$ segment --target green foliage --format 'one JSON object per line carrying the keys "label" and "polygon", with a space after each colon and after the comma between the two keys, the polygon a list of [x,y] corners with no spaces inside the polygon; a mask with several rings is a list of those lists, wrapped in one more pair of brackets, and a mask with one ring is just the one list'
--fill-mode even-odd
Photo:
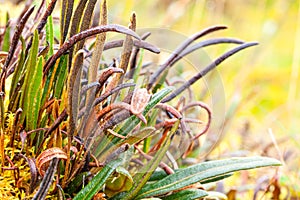
{"label": "green foliage", "polygon": [[[2,50],[3,51],[9,52],[7,51],[9,51],[10,41],[10,26],[8,25],[5,31],[3,39]],[[8,24],[9,22],[9,15],[7,12],[6,17],[6,23]]]}
{"label": "green foliage", "polygon": [[143,198],[158,195],[165,194],[171,191],[177,190],[184,187],[191,185],[198,182],[207,182],[207,180],[211,180],[216,177],[223,176],[229,173],[241,170],[251,169],[260,167],[281,165],[281,163],[274,159],[262,157],[250,157],[246,158],[234,158],[222,160],[212,161],[202,163],[190,166],[179,171],[153,183],[148,184],[139,191],[137,198]]}
{"label": "green foliage", "polygon": [[31,49],[30,50],[28,59],[25,64],[24,74],[25,74],[24,84],[22,85],[21,102],[23,112],[21,116],[21,121],[22,123],[25,118],[26,115],[26,129],[29,130],[34,130],[36,127],[36,122],[37,120],[35,115],[32,115],[35,109],[39,110],[39,97],[37,96],[36,95],[40,88],[41,80],[42,61],[37,62],[38,58],[38,52],[39,42],[38,35],[37,31],[35,31],[33,39],[33,44]]}
{"label": "green foliage", "polygon": [[99,192],[109,177],[120,164],[122,164],[122,160],[120,159],[113,161],[108,164],[102,169],[101,169],[95,177],[90,181],[88,185],[81,190],[74,198],[74,200],[78,200],[85,199],[89,200],[92,199],[95,194]]}

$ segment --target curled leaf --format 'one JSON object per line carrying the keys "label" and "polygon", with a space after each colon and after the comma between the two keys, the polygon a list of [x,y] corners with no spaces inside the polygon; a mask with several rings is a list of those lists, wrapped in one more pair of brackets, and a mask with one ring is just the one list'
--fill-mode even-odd
{"label": "curled leaf", "polygon": [[38,170],[40,174],[40,175],[44,176],[45,172],[45,165],[50,161],[55,158],[64,159],[66,160],[67,158],[67,154],[60,148],[55,147],[46,150],[39,155],[36,160],[36,165]]}

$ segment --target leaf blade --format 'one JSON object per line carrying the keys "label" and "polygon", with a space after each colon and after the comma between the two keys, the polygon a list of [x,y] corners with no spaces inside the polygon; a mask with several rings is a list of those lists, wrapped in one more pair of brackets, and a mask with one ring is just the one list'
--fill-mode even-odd
{"label": "leaf blade", "polygon": [[90,181],[88,185],[81,190],[74,198],[73,200],[79,200],[84,199],[88,200],[93,198],[93,197],[102,187],[105,183],[105,182],[108,178],[113,172],[117,167],[121,165],[122,161],[121,159],[118,159],[111,162],[107,165]]}
{"label": "leaf blade", "polygon": [[148,184],[141,189],[138,197],[142,198],[155,195],[164,194],[171,191],[176,190],[194,183],[204,181],[219,176],[227,174],[233,172],[241,170],[251,169],[260,167],[271,166],[277,166],[282,164],[278,160],[270,158],[264,157],[250,157],[246,158],[233,158],[221,160],[213,161],[206,162],[191,166],[181,170],[164,178],[163,179],[152,184]]}

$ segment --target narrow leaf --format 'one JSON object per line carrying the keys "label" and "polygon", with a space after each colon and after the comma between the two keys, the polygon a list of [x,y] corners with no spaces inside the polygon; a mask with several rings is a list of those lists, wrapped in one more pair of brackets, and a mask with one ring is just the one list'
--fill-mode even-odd
{"label": "narrow leaf", "polygon": [[[102,54],[104,45],[106,38],[106,33],[104,32],[97,35],[94,49],[90,65],[88,71],[88,83],[90,84],[97,81],[97,74]],[[85,118],[86,119],[87,118],[95,98],[96,88],[91,89],[93,90],[88,90],[86,95]],[[107,25],[107,13],[106,0],[102,1],[101,10],[101,25]]]}
{"label": "narrow leaf", "polygon": [[2,51],[8,52],[9,51],[10,43],[10,32],[11,28],[9,24],[9,15],[7,12],[6,17],[6,25],[7,23],[5,30],[4,36],[3,38]]}
{"label": "narrow leaf", "polygon": [[[10,90],[9,96],[11,100],[10,99],[10,104],[13,102],[12,99],[17,100],[16,98],[12,98],[14,94],[15,96],[16,94],[17,84],[19,83],[21,74],[24,66],[25,60],[25,42],[21,37],[22,46],[22,50],[20,54],[18,64],[16,68],[15,69],[13,76],[11,85]],[[9,108],[11,109],[12,106],[10,105]]]}
{"label": "narrow leaf", "polygon": [[170,65],[171,66],[173,65],[182,58],[191,53],[201,48],[217,44],[229,43],[236,44],[243,44],[244,42],[240,40],[231,38],[219,38],[215,39],[209,39],[198,43],[182,51],[173,61]]}
{"label": "narrow leaf", "polygon": [[30,50],[29,57],[26,63],[25,69],[26,71],[24,83],[22,87],[21,101],[22,103],[21,104],[23,108],[23,112],[21,116],[21,124],[25,118],[26,116],[26,129],[28,130],[32,130],[32,123],[29,121],[32,116],[31,115],[31,110],[30,112],[31,107],[30,102],[34,102],[34,97],[30,93],[32,80],[32,76],[35,74],[35,70],[37,63],[38,47],[39,41],[38,37],[38,33],[36,30],[33,37],[33,42],[32,46]]}
{"label": "narrow leaf", "polygon": [[3,69],[6,69],[9,65],[12,59],[17,46],[18,42],[23,30],[28,19],[32,13],[34,9],[34,5],[33,7],[29,8],[22,17],[17,27],[16,28],[9,50],[9,53],[6,59],[4,64]]}
{"label": "narrow leaf", "polygon": [[31,80],[31,82],[30,87],[28,92],[29,96],[28,101],[29,99],[28,105],[29,103],[28,110],[28,114],[26,119],[29,119],[27,120],[28,124],[28,129],[31,130],[36,129],[37,127],[38,116],[40,107],[41,97],[42,81],[43,61],[42,63],[43,59],[41,56],[35,68],[35,72]]}
{"label": "narrow leaf", "polygon": [[149,184],[142,188],[139,193],[139,198],[143,198],[151,196],[164,194],[190,185],[195,183],[200,182],[233,172],[241,170],[251,169],[260,167],[273,166],[278,166],[282,164],[277,160],[272,158],[262,157],[249,157],[247,158],[233,158],[221,160],[213,161],[206,162],[195,165],[188,167],[168,176],[163,179],[152,184]]}
{"label": "narrow leaf", "polygon": [[50,56],[52,56],[54,52],[53,48],[54,40],[53,21],[53,18],[51,14],[48,18],[48,20],[46,26],[46,41],[48,42],[49,46],[49,51],[46,57],[46,61]]}
{"label": "narrow leaf", "polygon": [[[68,31],[70,24],[71,19],[73,10],[74,0],[64,0],[62,1],[61,12],[61,22],[60,26],[61,36],[61,45],[65,40],[67,36],[68,32]],[[83,5],[83,7],[82,10],[84,7]]]}
{"label": "narrow leaf", "polygon": [[159,68],[156,72],[151,75],[147,89],[150,89],[158,79],[163,72],[163,71],[167,69],[176,57],[194,41],[206,35],[215,31],[222,30],[228,28],[225,26],[213,26],[196,33],[180,44],[177,48],[170,56]]}
{"label": "narrow leaf", "polygon": [[100,191],[108,178],[114,172],[117,167],[121,165],[122,161],[121,159],[118,159],[111,162],[104,167],[103,168],[89,183],[86,187],[85,187],[75,196],[73,200],[79,200],[83,199],[88,200],[92,199],[94,195]]}
{"label": "narrow leaf", "polygon": [[169,147],[171,142],[171,138],[175,133],[177,130],[180,123],[179,119],[174,125],[168,134],[161,146],[161,147],[156,153],[152,160],[145,165],[144,166],[134,177],[134,180],[135,184],[133,187],[124,198],[125,199],[131,199],[135,197],[146,183],[152,174],[158,166],[165,155]]}
{"label": "narrow leaf", "polygon": [[66,77],[68,69],[68,57],[69,56],[66,55],[62,56],[59,62],[59,67],[56,72],[56,76],[55,74],[56,80],[54,84],[53,82],[54,97],[57,97],[55,98],[60,99],[64,86],[66,82]]}
{"label": "narrow leaf", "polygon": [[77,175],[76,176],[68,185],[67,189],[66,187],[66,192],[69,194],[73,194],[84,182],[85,180],[84,179],[88,176],[88,172],[84,172],[82,173],[81,173]]}

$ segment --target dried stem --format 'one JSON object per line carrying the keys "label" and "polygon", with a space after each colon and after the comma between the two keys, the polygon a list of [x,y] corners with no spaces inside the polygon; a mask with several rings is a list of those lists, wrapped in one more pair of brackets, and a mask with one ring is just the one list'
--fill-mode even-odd
{"label": "dried stem", "polygon": [[[137,63],[137,58],[140,51],[140,47],[137,47],[135,44],[135,48],[134,46],[133,50],[130,63],[128,77],[130,79],[132,79],[134,74]],[[149,32],[144,33],[141,37],[141,41],[139,42],[144,42],[142,41],[146,39],[152,34]],[[157,49],[159,51],[153,52],[156,53],[160,53],[160,51],[161,50]],[[152,46],[151,44],[150,48]]]}
{"label": "dried stem", "polygon": [[127,28],[123,26],[113,24],[109,24],[111,25],[100,26],[89,29],[81,32],[73,36],[63,44],[59,50],[48,60],[44,67],[44,75],[48,75],[47,74],[49,70],[54,64],[59,57],[60,57],[75,44],[80,41],[84,39],[103,32],[109,32],[107,31],[117,32],[121,33],[128,34],[138,39],[139,39],[139,36],[134,32]]}
{"label": "dried stem", "polygon": [[12,39],[11,45],[10,46],[9,51],[2,69],[0,76],[0,91],[6,92],[5,91],[5,82],[7,74],[7,69],[12,59],[15,52],[15,51],[23,30],[27,21],[32,13],[34,9],[34,6],[32,6],[32,7],[28,9],[24,15],[22,17],[16,28],[16,30]]}
{"label": "dried stem", "polygon": [[[45,25],[46,25],[48,17],[51,15],[54,9],[55,5],[57,1],[58,0],[52,0],[49,4],[41,20],[36,29],[38,32],[40,34]],[[30,48],[32,44],[33,38],[32,36],[26,48],[26,51],[27,53]]]}
{"label": "dried stem", "polygon": [[183,112],[188,109],[195,106],[198,106],[206,110],[208,117],[208,118],[205,128],[199,133],[193,137],[193,140],[197,139],[205,133],[207,132],[210,126],[212,118],[212,113],[208,105],[202,102],[195,102],[191,103],[187,105],[182,108],[181,112]]}
{"label": "dried stem", "polygon": [[129,87],[134,87],[135,85],[135,83],[123,83],[125,84],[121,84],[111,90],[107,92],[106,92],[99,97],[95,99],[93,106],[96,106],[97,105],[108,97],[116,92],[117,92],[122,89]]}
{"label": "dried stem", "polygon": [[240,40],[236,39],[228,38],[218,38],[216,39],[211,39],[200,42],[194,45],[189,48],[186,49],[179,54],[173,61],[170,65],[171,66],[173,65],[182,58],[196,50],[197,50],[201,48],[217,44],[229,43],[236,44],[243,44],[244,42]]}
{"label": "dried stem", "polygon": [[234,54],[244,49],[258,44],[257,42],[248,42],[250,43],[245,43],[241,45],[230,50],[221,56],[219,57],[210,64],[207,66],[200,72],[190,79],[184,84],[173,92],[168,96],[161,101],[163,103],[170,101],[180,94],[180,93],[207,74],[209,72],[215,68],[225,60]]}
{"label": "dried stem", "polygon": [[[133,45],[138,48],[142,48],[147,50],[153,53],[159,54],[160,52],[159,48],[145,41],[141,40],[142,41],[137,40],[133,40]],[[113,48],[122,47],[124,43],[124,40],[116,40],[108,42],[104,45],[104,51],[107,50],[108,50]]]}
{"label": "dried stem", "polygon": [[152,88],[153,85],[158,79],[162,73],[164,71],[165,71],[179,54],[194,41],[208,34],[218,30],[222,30],[228,28],[225,26],[214,26],[208,28],[193,35],[181,44],[171,55],[159,68],[155,73],[154,72],[150,78],[147,88],[148,89]]}
{"label": "dried stem", "polygon": [[[131,36],[129,35],[127,35],[124,42],[124,46],[121,55],[120,66],[118,67],[124,71],[124,74],[126,74],[128,66],[132,51],[133,45],[133,40]],[[123,78],[122,74],[116,74],[113,78],[111,82],[110,82],[107,87],[109,91],[110,90],[123,82]],[[133,31],[135,31],[136,27],[136,16],[134,12],[131,17],[130,22],[129,28]],[[117,95],[117,94],[115,94],[112,96],[112,100],[113,102]]]}

